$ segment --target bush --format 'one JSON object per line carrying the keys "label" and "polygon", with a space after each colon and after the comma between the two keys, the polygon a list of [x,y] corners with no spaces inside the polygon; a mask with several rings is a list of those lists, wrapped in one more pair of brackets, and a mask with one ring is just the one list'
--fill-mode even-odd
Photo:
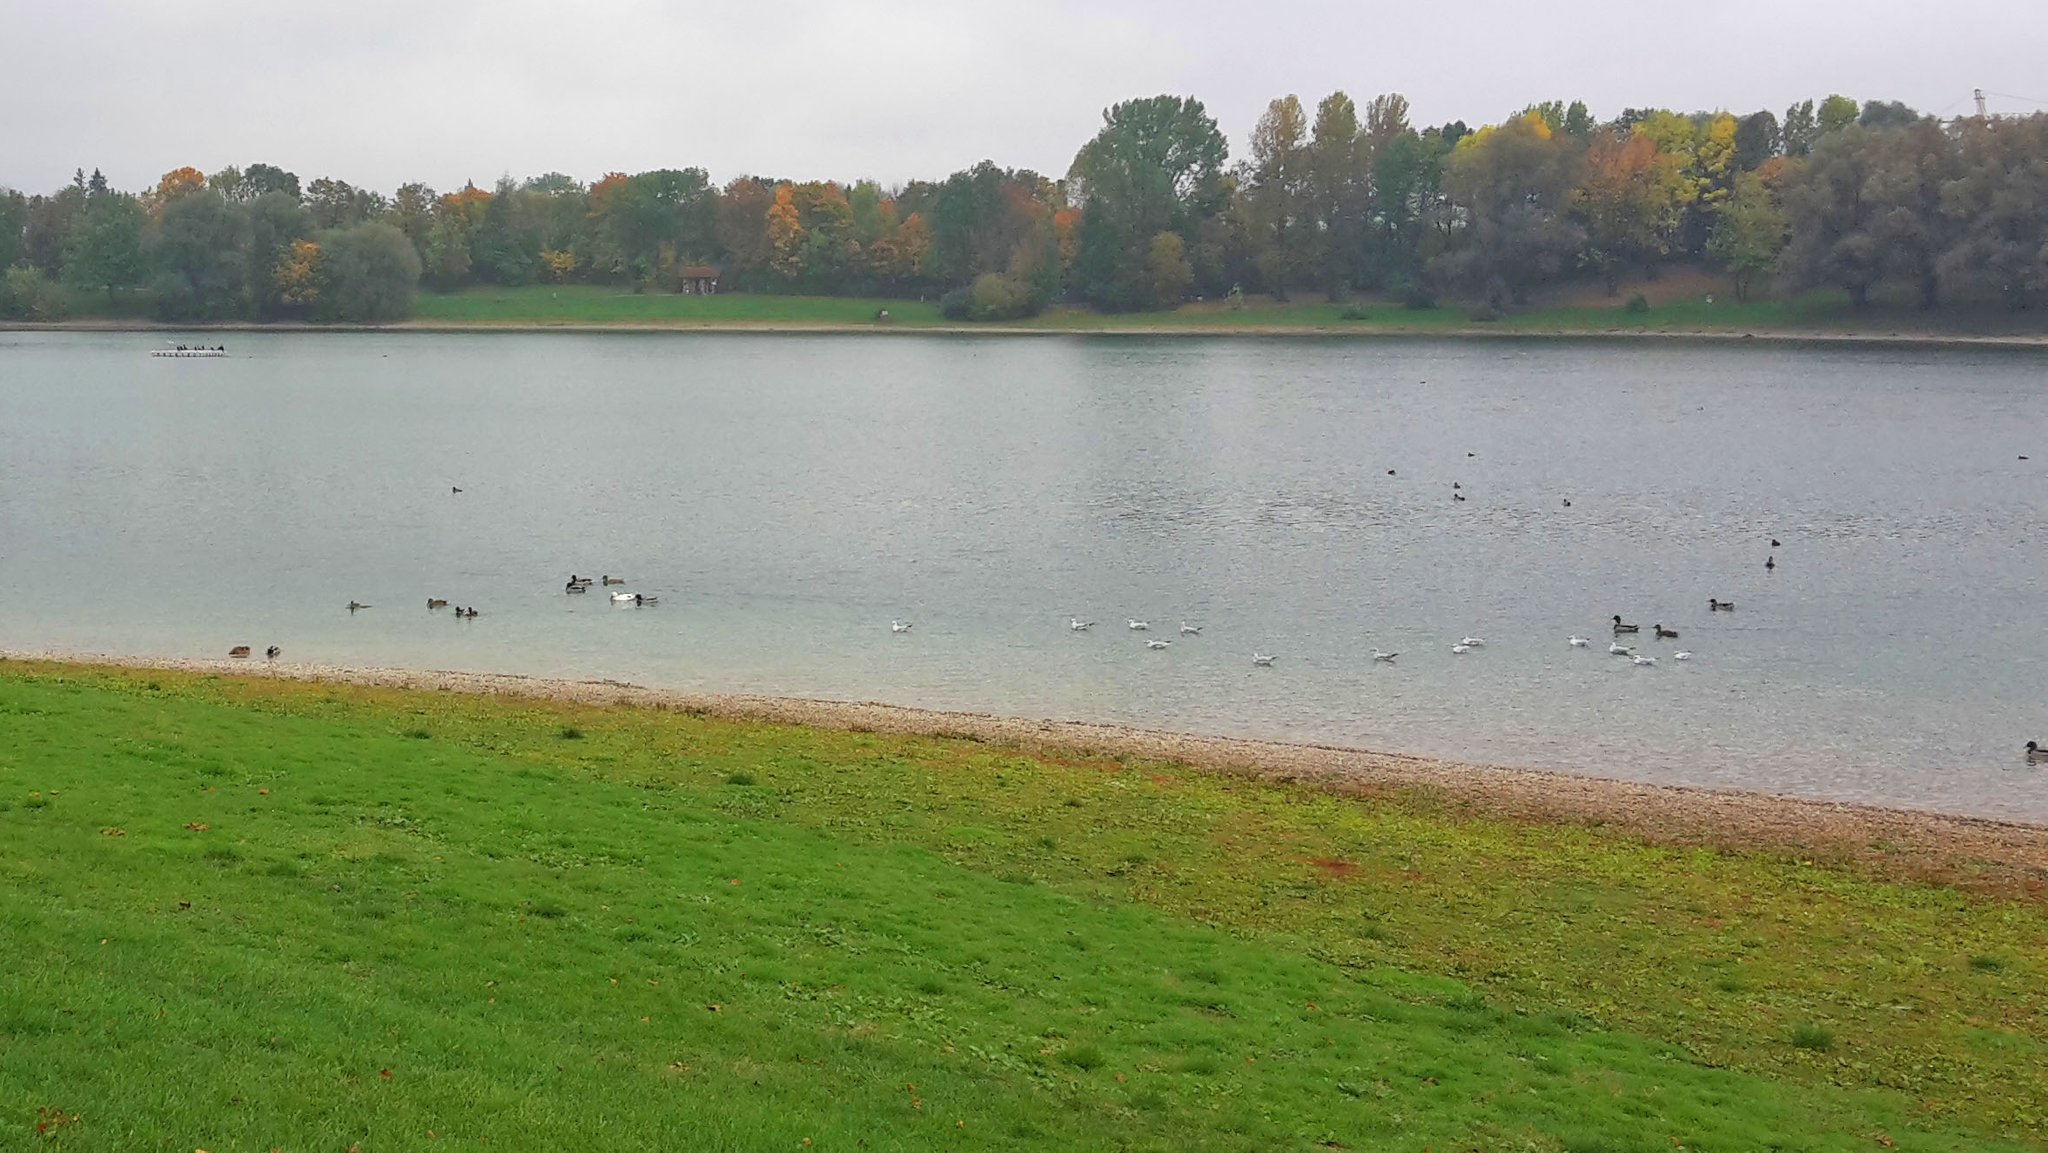
{"label": "bush", "polygon": [[1010,276],[988,273],[976,278],[969,290],[968,315],[974,321],[996,321],[1016,319],[1036,314],[1042,303],[1029,283]]}
{"label": "bush", "polygon": [[1044,298],[1033,284],[1021,278],[995,273],[985,273],[975,279],[968,288],[951,290],[942,296],[939,303],[941,314],[948,320],[982,322],[1012,320],[1037,314],[1043,308]]}
{"label": "bush", "polygon": [[1347,321],[1367,321],[1372,319],[1370,312],[1364,306],[1353,304],[1342,309],[1339,315],[1340,319]]}
{"label": "bush", "polygon": [[1811,1025],[1801,1025],[1791,1029],[1790,1040],[1793,1046],[1810,1051],[1824,1052],[1832,1048],[1835,1036],[1827,1029]]}
{"label": "bush", "polygon": [[1651,307],[1645,295],[1639,292],[1630,297],[1625,306],[1625,311],[1630,314],[1647,314]]}
{"label": "bush", "polygon": [[0,318],[45,321],[61,319],[67,312],[65,298],[58,286],[32,267],[18,266],[6,270],[4,278],[0,278]]}
{"label": "bush", "polygon": [[1427,286],[1417,280],[1403,279],[1392,282],[1388,287],[1389,294],[1400,302],[1406,309],[1419,311],[1438,308],[1438,298]]}

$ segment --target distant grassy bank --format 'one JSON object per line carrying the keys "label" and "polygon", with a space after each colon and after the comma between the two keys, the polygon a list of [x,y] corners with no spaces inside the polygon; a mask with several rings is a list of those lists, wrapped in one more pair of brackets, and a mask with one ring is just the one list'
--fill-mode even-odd
{"label": "distant grassy bank", "polygon": [[1965,309],[1929,315],[1903,301],[1880,300],[1858,314],[1839,293],[1816,293],[1794,299],[1757,299],[1745,302],[1701,292],[1666,295],[1643,311],[1629,311],[1626,295],[1543,305],[1487,321],[1462,306],[1410,309],[1397,302],[1365,299],[1338,304],[1318,299],[1191,302],[1171,311],[1111,314],[1057,307],[1035,317],[990,324],[972,324],[944,319],[934,302],[745,294],[710,296],[639,294],[611,287],[578,285],[485,289],[420,296],[413,322],[420,325],[535,326],[636,326],[690,328],[873,328],[1075,332],[1273,332],[1454,334],[1485,332],[1524,334],[1688,333],[1964,337],[2048,337],[2048,316]]}
{"label": "distant grassy bank", "polygon": [[[1112,314],[1059,306],[1033,317],[988,323],[949,320],[932,301],[768,294],[678,295],[599,285],[521,286],[419,294],[412,319],[399,328],[532,330],[557,328],[731,331],[917,331],[959,333],[1301,334],[1338,335],[1684,336],[1887,341],[2048,343],[2048,311],[2013,313],[2002,309],[1954,306],[1929,314],[1901,297],[1878,297],[1863,311],[1854,310],[1839,291],[1737,301],[1709,279],[1672,277],[1667,283],[1644,284],[1646,308],[1630,309],[1634,287],[1612,296],[1582,290],[1562,293],[1493,319],[1455,302],[1423,310],[1369,297],[1337,304],[1318,298],[1193,301],[1169,311]],[[136,300],[110,312],[100,297],[78,296],[66,321],[0,324],[0,328],[196,330],[280,330],[339,327],[293,323],[164,324],[153,320]]]}
{"label": "distant grassy bank", "polygon": [[1474,818],[1424,794],[1371,801],[1130,759],[1038,756],[965,740],[809,729],[664,711],[14,660],[0,676],[0,1130],[71,1149],[554,1149],[1074,1149],[1979,1150],[2041,1148],[2048,1124],[2048,903],[1891,882],[1776,855],[1653,848],[1620,829]]}

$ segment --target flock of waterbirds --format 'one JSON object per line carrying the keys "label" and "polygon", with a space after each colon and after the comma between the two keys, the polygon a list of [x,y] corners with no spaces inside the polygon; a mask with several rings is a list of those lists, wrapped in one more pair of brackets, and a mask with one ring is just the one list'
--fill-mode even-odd
{"label": "flock of waterbirds", "polygon": [[[1605,650],[1610,655],[1627,657],[1635,667],[1655,667],[1658,657],[1637,650],[1636,644],[1622,644],[1621,638],[1641,635],[1641,627],[1616,614],[1609,619],[1613,638]],[[563,587],[566,595],[584,595],[594,586],[608,590],[626,583],[625,579],[605,574],[595,580],[572,573]],[[658,604],[658,596],[622,590],[608,593],[613,604],[646,607]],[[1465,655],[1487,646],[1485,638],[1467,635],[1448,646],[1453,655]],[[2024,745],[2024,758],[2028,765],[2048,765],[2048,748],[2031,739]],[[1659,622],[1652,624],[1652,637],[1659,641],[1680,639],[1680,632]],[[1254,650],[1250,657],[1253,667],[1274,668],[1279,655]],[[1401,653],[1373,648],[1370,655],[1374,663],[1393,665]],[[1067,629],[1074,634],[1092,630],[1098,622],[1070,616]],[[1709,597],[1709,613],[1735,612],[1735,601]],[[1181,619],[1177,630],[1180,637],[1200,637],[1204,626]],[[1149,652],[1171,649],[1173,640],[1147,636],[1142,639]],[[1133,633],[1149,633],[1153,628],[1148,620],[1126,618],[1126,630]],[[890,621],[892,635],[911,634],[915,622],[898,618]],[[470,620],[480,615],[474,606],[453,606],[453,617]],[[1574,634],[1566,640],[1571,648],[1588,649],[1594,644],[1590,637]],[[252,657],[252,647],[245,644],[231,647],[229,657],[241,659]],[[426,598],[429,613],[450,607],[446,598]],[[351,615],[374,606],[352,599],[345,606]],[[266,659],[275,660],[283,654],[280,645],[270,644],[263,652]],[[1671,653],[1672,660],[1684,662],[1694,659],[1691,650],[1679,649]],[[1775,551],[1766,557],[1765,570],[1776,571]],[[1783,547],[1780,539],[1769,540],[1773,550]]]}

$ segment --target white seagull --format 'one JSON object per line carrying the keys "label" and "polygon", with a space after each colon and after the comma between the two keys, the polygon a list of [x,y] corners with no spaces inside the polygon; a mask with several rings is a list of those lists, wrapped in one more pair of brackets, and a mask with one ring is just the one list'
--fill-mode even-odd
{"label": "white seagull", "polygon": [[1184,635],[1199,635],[1201,631],[1201,626],[1195,625],[1182,621],[1180,624],[1180,633]]}
{"label": "white seagull", "polygon": [[1172,642],[1166,640],[1156,639],[1147,639],[1145,642],[1148,649],[1155,650],[1162,650],[1168,648]]}
{"label": "white seagull", "polygon": [[1471,645],[1464,643],[1452,645],[1451,650],[1454,654],[1462,654],[1467,653],[1473,649]]}
{"label": "white seagull", "polygon": [[1607,652],[1611,655],[1633,655],[1633,651],[1632,647],[1611,642]]}
{"label": "white seagull", "polygon": [[910,632],[913,626],[911,622],[900,620],[892,620],[891,625],[892,633],[900,634]]}
{"label": "white seagull", "polygon": [[1657,663],[1656,658],[1652,656],[1642,655],[1632,655],[1632,663],[1637,666],[1652,666]]}
{"label": "white seagull", "polygon": [[1132,619],[1127,619],[1127,628],[1134,631],[1142,631],[1149,630],[1150,627],[1148,622]]}
{"label": "white seagull", "polygon": [[1675,660],[1686,661],[1692,659],[1693,654],[1690,650],[1677,652],[1673,655]]}
{"label": "white seagull", "polygon": [[1272,667],[1275,659],[1274,655],[1265,655],[1255,652],[1252,657],[1253,664],[1258,667]]}
{"label": "white seagull", "polygon": [[1461,639],[1460,644],[1469,647],[1484,647],[1486,643],[1484,639],[1475,637],[1468,636]]}
{"label": "white seagull", "polygon": [[1571,636],[1568,642],[1571,647],[1588,647],[1589,643],[1589,639],[1581,636]]}
{"label": "white seagull", "polygon": [[1077,618],[1070,618],[1069,629],[1076,632],[1085,631],[1093,627],[1095,622],[1091,621],[1083,621]]}
{"label": "white seagull", "polygon": [[1375,648],[1372,653],[1372,657],[1373,661],[1390,663],[1394,661],[1399,654],[1396,652],[1386,652]]}

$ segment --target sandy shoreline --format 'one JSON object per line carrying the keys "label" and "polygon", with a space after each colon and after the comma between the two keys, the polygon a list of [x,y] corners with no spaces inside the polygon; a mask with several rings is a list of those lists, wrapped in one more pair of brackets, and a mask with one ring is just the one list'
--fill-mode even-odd
{"label": "sandy shoreline", "polygon": [[893,325],[786,321],[657,321],[592,323],[534,320],[464,322],[419,320],[387,325],[314,324],[302,322],[227,322],[172,324],[136,319],[86,319],[54,322],[0,322],[0,332],[301,333],[539,334],[544,333],[633,334],[655,333],[943,336],[1108,336],[1213,338],[1254,337],[1447,339],[1533,339],[1567,341],[1623,341],[1994,349],[2048,349],[2048,333],[1982,334],[1918,332],[1868,332],[1786,329],[1745,331],[1729,329],[1519,329],[1510,324],[1445,328],[1406,328],[1398,326],[1228,325],[1030,326],[991,324]]}
{"label": "sandy shoreline", "polygon": [[1172,761],[1208,771],[1308,783],[1355,795],[1418,794],[1455,811],[1525,821],[1566,822],[1615,827],[1655,844],[1757,850],[1871,866],[1884,874],[2009,894],[2048,895],[2048,825],[1692,787],[1645,784],[1597,777],[1461,763],[1342,747],[1201,736],[1118,725],[932,710],[870,702],[858,703],[660,689],[623,682],[540,678],[508,674],[1,650],[0,660],[179,671],[503,696],[601,706],[623,704],[811,728],[967,739],[1017,748],[1022,753]]}

